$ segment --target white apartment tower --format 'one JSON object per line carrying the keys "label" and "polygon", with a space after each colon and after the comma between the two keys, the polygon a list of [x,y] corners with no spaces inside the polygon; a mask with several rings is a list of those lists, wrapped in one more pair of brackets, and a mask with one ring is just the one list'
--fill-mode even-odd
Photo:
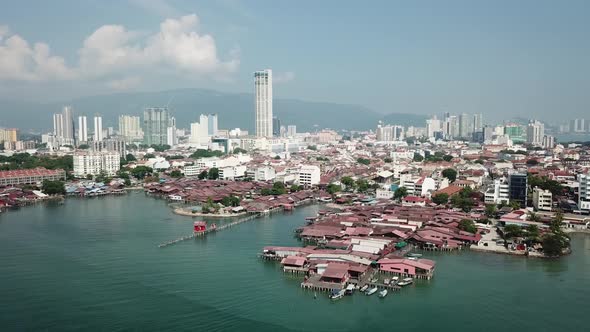
{"label": "white apartment tower", "polygon": [[261,71],[254,72],[255,82],[255,104],[256,122],[255,124],[257,137],[272,137],[273,131],[273,105],[272,82],[272,71],[268,69]]}
{"label": "white apartment tower", "polygon": [[538,146],[542,145],[542,142],[544,134],[544,125],[542,122],[535,120],[528,123],[526,135],[527,139],[527,143]]}
{"label": "white apartment tower", "polygon": [[71,106],[66,106],[63,108],[62,115],[63,140],[63,144],[74,145],[74,123],[73,110]]}
{"label": "white apartment tower", "polygon": [[96,142],[102,141],[103,139],[102,119],[102,117],[98,115],[97,114],[94,118],[94,133],[93,140]]}
{"label": "white apartment tower", "polygon": [[87,117],[85,116],[79,116],[78,119],[78,143],[83,142],[87,142],[88,140],[88,134]]}
{"label": "white apartment tower", "polygon": [[143,139],[143,132],[141,126],[141,121],[139,116],[121,115],[119,118],[119,134],[126,142],[130,142],[139,141]]}

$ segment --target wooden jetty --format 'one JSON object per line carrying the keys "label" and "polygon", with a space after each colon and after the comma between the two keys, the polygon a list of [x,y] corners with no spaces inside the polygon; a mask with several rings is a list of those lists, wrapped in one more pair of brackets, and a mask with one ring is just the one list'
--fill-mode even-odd
{"label": "wooden jetty", "polygon": [[251,220],[256,218],[260,216],[259,214],[252,214],[252,215],[239,219],[235,221],[218,226],[216,224],[212,224],[212,227],[199,230],[195,229],[195,230],[192,234],[183,236],[173,240],[159,244],[157,248],[164,248],[181,242],[187,240],[193,239],[199,237],[205,236],[210,233],[214,232],[218,232],[232,227],[237,225]]}

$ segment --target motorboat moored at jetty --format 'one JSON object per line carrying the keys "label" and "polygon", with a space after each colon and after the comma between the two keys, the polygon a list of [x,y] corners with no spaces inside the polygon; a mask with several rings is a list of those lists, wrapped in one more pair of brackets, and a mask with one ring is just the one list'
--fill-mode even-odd
{"label": "motorboat moored at jetty", "polygon": [[368,296],[369,296],[377,292],[378,290],[378,288],[376,287],[374,287],[370,289],[366,292],[367,297]]}
{"label": "motorboat moored at jetty", "polygon": [[381,299],[382,298],[386,297],[388,293],[388,290],[386,289],[384,289],[382,290],[378,293],[378,295]]}

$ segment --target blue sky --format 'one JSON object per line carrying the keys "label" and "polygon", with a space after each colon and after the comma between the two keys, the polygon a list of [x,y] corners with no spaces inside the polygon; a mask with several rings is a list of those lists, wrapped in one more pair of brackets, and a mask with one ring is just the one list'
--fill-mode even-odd
{"label": "blue sky", "polygon": [[[500,0],[492,1],[259,1],[119,0],[54,1],[2,0],[0,23],[0,98],[31,100],[55,100],[122,91],[147,91],[194,87],[234,92],[252,92],[252,71],[272,67],[276,78],[275,97],[359,104],[383,113],[395,112],[432,114],[444,112],[483,112],[486,116],[497,120],[511,116],[522,116],[553,120],[586,115],[590,109],[588,89],[590,85],[589,1]],[[39,41],[47,45],[36,50],[33,45]],[[19,36],[19,44],[14,39],[8,46],[8,39]],[[167,42],[159,42],[162,35]]]}

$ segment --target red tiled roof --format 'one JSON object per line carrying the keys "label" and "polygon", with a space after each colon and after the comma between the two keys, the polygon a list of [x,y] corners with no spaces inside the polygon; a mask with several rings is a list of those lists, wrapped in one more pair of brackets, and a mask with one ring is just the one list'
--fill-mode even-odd
{"label": "red tiled roof", "polygon": [[60,169],[56,170],[50,170],[40,167],[39,168],[31,169],[16,170],[0,171],[0,178],[9,178],[29,176],[44,176],[61,175],[64,171]]}

